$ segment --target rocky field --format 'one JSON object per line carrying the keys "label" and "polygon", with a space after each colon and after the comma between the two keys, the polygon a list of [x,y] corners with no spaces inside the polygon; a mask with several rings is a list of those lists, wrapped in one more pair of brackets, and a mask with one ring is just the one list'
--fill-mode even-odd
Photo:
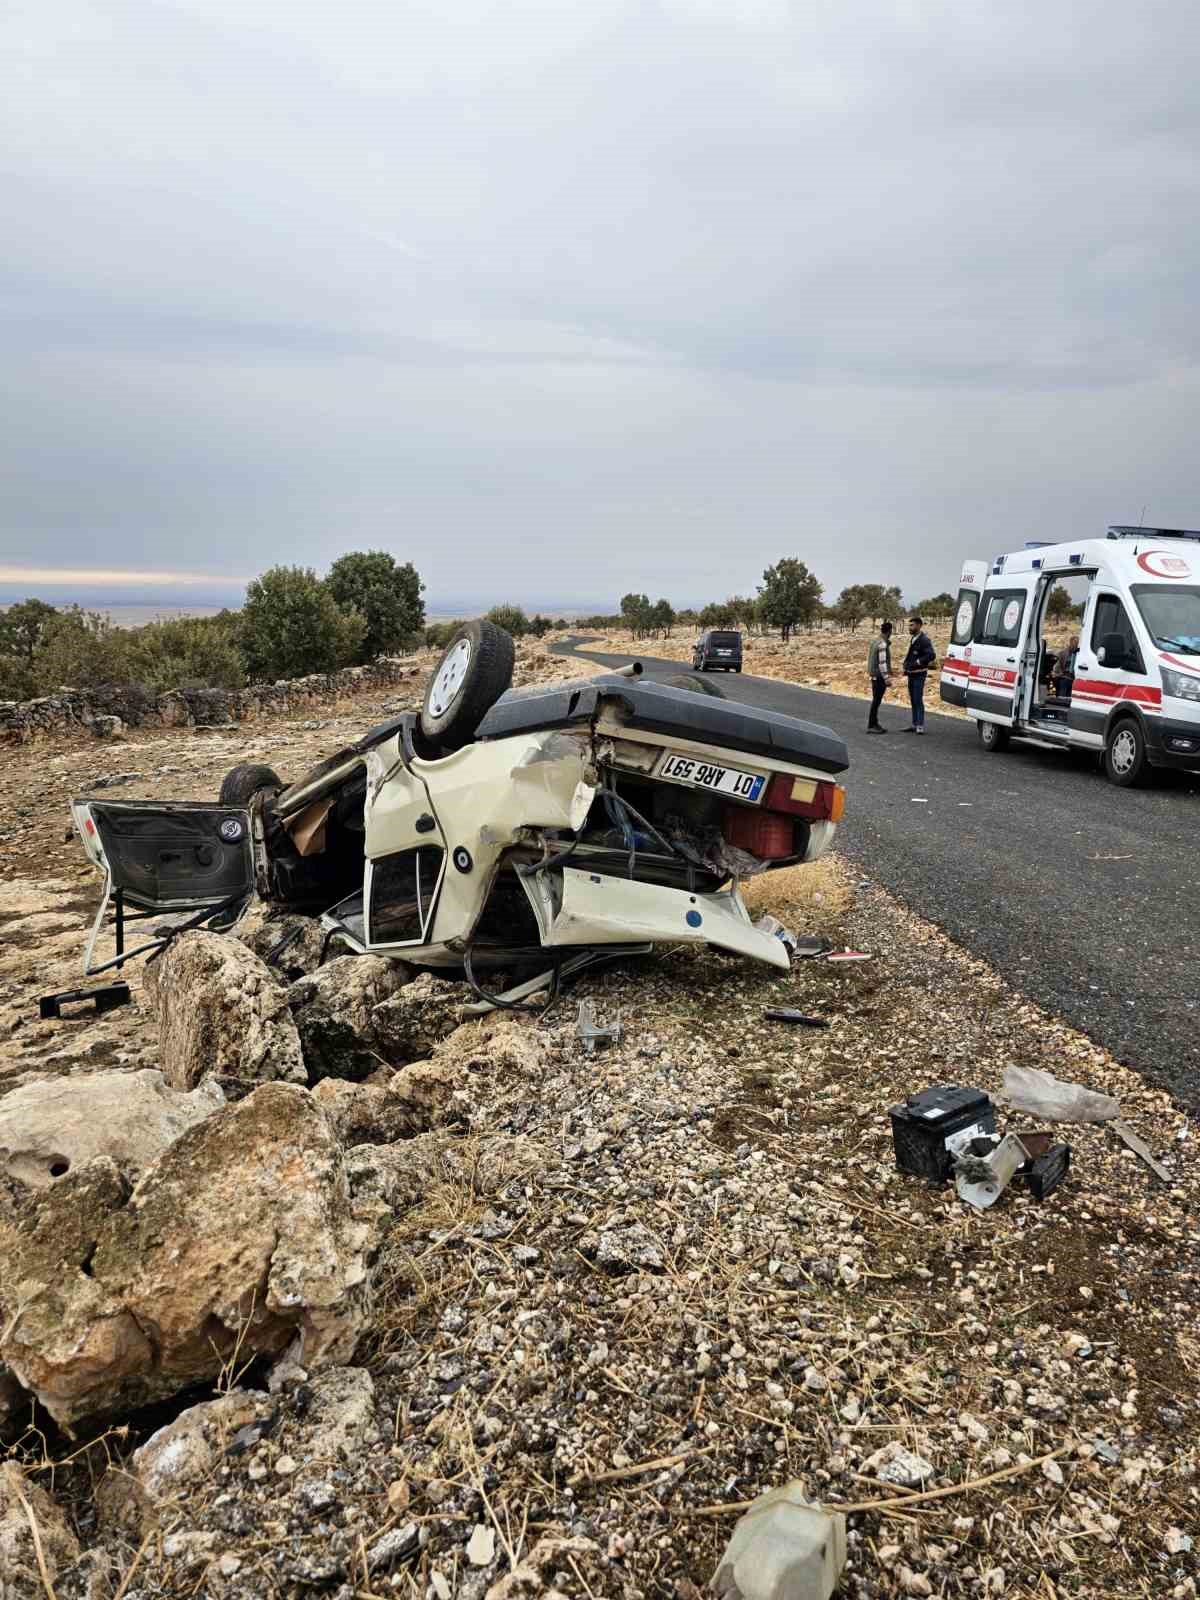
{"label": "rocky field", "polygon": [[[0,780],[0,1201],[0,1594],[7,1600],[300,1597],[669,1596],[695,1600],[747,1503],[790,1478],[848,1518],[844,1596],[1195,1596],[1199,1353],[1196,1141],[1182,1111],[836,861],[754,880],[754,908],[871,956],[858,965],[801,960],[784,976],[705,950],[675,948],[592,977],[543,1014],[465,1018],[460,986],[353,957],[317,968],[318,942],[302,934],[275,968],[262,961],[281,931],[254,914],[239,938],[191,934],[132,980],[135,1003],[102,1017],[39,1023],[36,996],[72,985],[98,883],[65,833],[67,796],[105,785],[126,796],[209,798],[234,762],[263,758],[291,777],[398,704],[395,695],[336,707],[329,716],[33,746],[11,754]],[[999,1103],[1003,1071],[1016,1062],[1107,1091],[1166,1166],[1162,1182],[1104,1126],[1058,1127],[1073,1148],[1069,1179],[1044,1202],[1015,1187],[983,1214],[895,1169],[887,1107],[939,1081],[977,1085],[996,1097],[1002,1127],[1032,1125]],[[623,1024],[620,1041],[589,1055],[574,1026],[577,998]],[[763,1007],[785,1004],[828,1024],[800,1029],[764,1020]],[[522,681],[579,669],[523,651]]]}

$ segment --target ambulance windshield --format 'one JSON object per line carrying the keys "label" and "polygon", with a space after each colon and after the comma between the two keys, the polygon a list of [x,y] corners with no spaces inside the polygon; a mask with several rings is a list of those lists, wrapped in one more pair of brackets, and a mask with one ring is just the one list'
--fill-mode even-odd
{"label": "ambulance windshield", "polygon": [[1143,620],[1157,648],[1183,654],[1200,655],[1200,587],[1164,585],[1133,585],[1132,592]]}

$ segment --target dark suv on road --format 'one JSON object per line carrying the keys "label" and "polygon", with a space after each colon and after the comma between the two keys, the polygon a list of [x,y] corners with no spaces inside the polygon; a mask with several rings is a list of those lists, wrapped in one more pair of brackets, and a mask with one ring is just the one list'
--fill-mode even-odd
{"label": "dark suv on road", "polygon": [[706,630],[694,646],[692,665],[694,669],[702,672],[714,669],[742,672],[742,636],[740,632],[731,630]]}

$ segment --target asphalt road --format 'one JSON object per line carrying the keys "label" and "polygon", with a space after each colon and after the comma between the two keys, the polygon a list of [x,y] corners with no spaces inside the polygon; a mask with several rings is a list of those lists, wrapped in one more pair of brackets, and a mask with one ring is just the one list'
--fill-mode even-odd
{"label": "asphalt road", "polygon": [[[839,831],[838,849],[904,903],[942,928],[956,942],[993,965],[1013,987],[1097,1040],[1118,1057],[1200,1113],[1200,792],[1176,777],[1142,790],[1117,790],[1090,765],[1064,753],[1017,741],[1003,754],[984,754],[970,720],[931,715],[923,739],[899,732],[909,719],[895,692],[884,705],[883,720],[895,730],[884,738],[866,735],[867,703],[743,674],[716,679],[729,697],[824,724],[845,737],[851,755],[846,816]],[[649,677],[688,670],[682,664],[639,656]],[[634,657],[587,653],[586,658],[617,667]],[[578,654],[570,641],[555,652]]]}

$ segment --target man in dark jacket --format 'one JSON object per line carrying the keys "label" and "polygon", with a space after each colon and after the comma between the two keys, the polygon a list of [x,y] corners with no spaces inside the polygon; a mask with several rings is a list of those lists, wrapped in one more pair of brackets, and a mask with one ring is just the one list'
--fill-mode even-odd
{"label": "man in dark jacket", "polygon": [[872,701],[870,709],[867,732],[881,734],[887,731],[879,722],[879,709],[891,681],[892,670],[891,657],[891,638],[893,627],[891,621],[883,621],[879,636],[871,643],[868,661],[868,672],[872,685]]}
{"label": "man in dark jacket", "polygon": [[913,719],[911,727],[903,731],[921,734],[925,733],[925,718],[924,695],[928,672],[936,660],[936,653],[929,637],[923,630],[923,623],[920,615],[909,619],[910,644],[903,663],[903,670],[907,679]]}

